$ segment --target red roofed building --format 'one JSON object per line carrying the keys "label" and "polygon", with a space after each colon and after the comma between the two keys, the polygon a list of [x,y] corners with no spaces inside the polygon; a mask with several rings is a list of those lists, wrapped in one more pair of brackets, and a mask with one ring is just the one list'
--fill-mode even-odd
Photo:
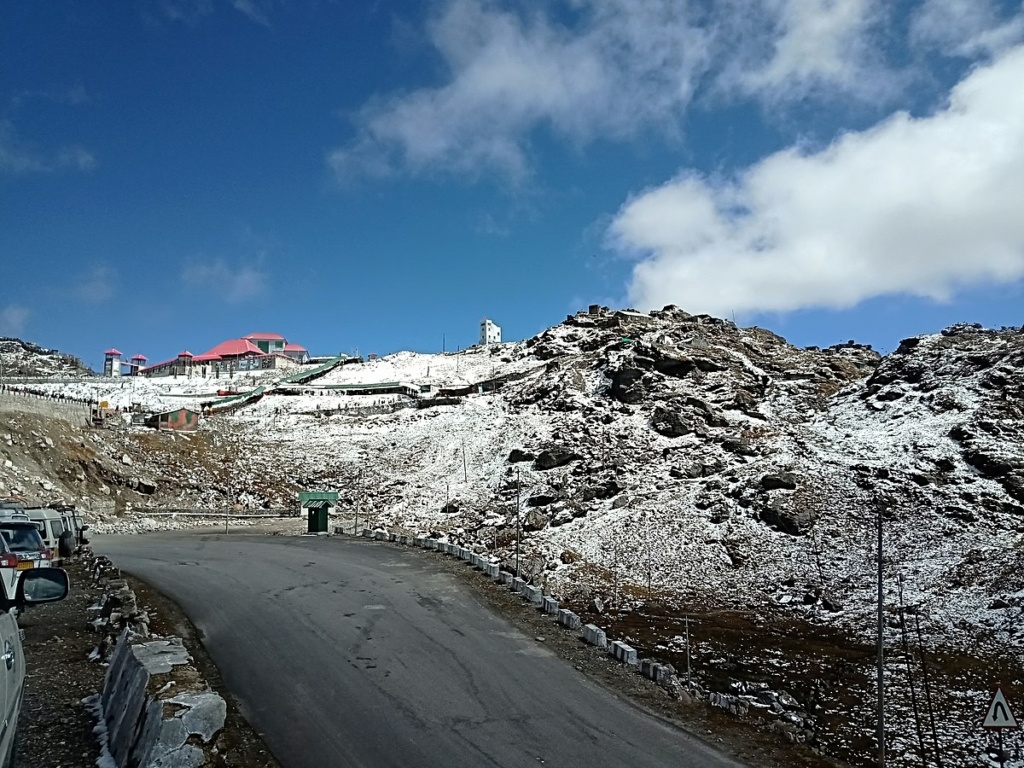
{"label": "red roofed building", "polygon": [[242,338],[224,341],[202,354],[194,356],[187,352],[180,353],[178,358],[143,369],[141,373],[146,376],[191,375],[206,377],[226,375],[231,376],[236,372],[244,372],[284,368],[308,362],[309,356],[305,349],[298,345],[289,345],[284,337],[270,333],[255,333]]}
{"label": "red roofed building", "polygon": [[287,341],[283,336],[273,333],[253,333],[243,337],[244,340],[252,342],[265,354],[284,354],[287,345]]}
{"label": "red roofed building", "polygon": [[129,366],[129,376],[135,376],[139,375],[140,370],[146,367],[147,357],[141,354],[137,354],[130,359]]}
{"label": "red roofed building", "polygon": [[110,348],[104,352],[105,356],[103,374],[106,377],[119,377],[121,374],[121,359],[122,353],[115,348]]}
{"label": "red roofed building", "polygon": [[309,355],[307,350],[302,346],[295,344],[286,344],[284,348],[284,354],[288,357],[303,365],[309,361]]}

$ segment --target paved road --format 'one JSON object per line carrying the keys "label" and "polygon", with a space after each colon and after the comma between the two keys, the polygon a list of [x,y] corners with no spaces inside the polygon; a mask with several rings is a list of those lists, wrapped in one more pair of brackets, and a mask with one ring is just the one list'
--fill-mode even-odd
{"label": "paved road", "polygon": [[594,685],[543,646],[479,603],[457,578],[438,569],[424,552],[365,541],[319,538],[174,533],[129,537],[96,537],[95,549],[176,601],[203,633],[207,649],[250,722],[262,733],[284,768],[433,768],[528,767],[737,768],[738,764]]}

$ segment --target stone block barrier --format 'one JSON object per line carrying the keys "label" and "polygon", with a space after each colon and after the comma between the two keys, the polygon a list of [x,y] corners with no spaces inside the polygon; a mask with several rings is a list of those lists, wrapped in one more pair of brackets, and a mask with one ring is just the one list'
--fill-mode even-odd
{"label": "stone block barrier", "polygon": [[177,675],[174,668],[188,665],[191,659],[178,637],[132,645],[126,628],[119,636],[106,673],[102,692],[86,699],[84,703],[104,725],[97,730],[101,735],[101,765],[147,768],[212,765],[216,755],[214,740],[226,723],[226,702],[201,680],[197,681],[194,669],[180,676],[178,686],[165,685],[154,691],[150,683],[152,674]]}
{"label": "stone block barrier", "polygon": [[513,573],[506,571],[499,571],[499,580],[501,584],[511,587],[513,582]]}
{"label": "stone block barrier", "polygon": [[590,644],[600,648],[607,648],[607,640],[605,632],[594,624],[589,624],[584,626],[583,630],[584,634],[584,640]]}
{"label": "stone block barrier", "polygon": [[368,538],[373,538],[374,534],[372,529],[365,528],[363,529],[362,530],[362,536]]}
{"label": "stone block barrier", "polygon": [[388,540],[388,531],[381,529],[376,529],[374,532],[374,536],[375,540]]}
{"label": "stone block barrier", "polygon": [[635,649],[621,641],[614,641],[611,646],[611,653],[614,658],[624,663],[631,665],[637,665],[637,653]]}
{"label": "stone block barrier", "polygon": [[557,600],[549,596],[543,596],[542,601],[542,609],[545,614],[556,615],[559,610],[559,605]]}
{"label": "stone block barrier", "polygon": [[542,606],[544,597],[541,588],[529,585],[524,585],[522,592],[523,597],[530,602],[530,603],[539,607]]}
{"label": "stone block barrier", "polygon": [[557,610],[557,620],[560,625],[572,630],[577,630],[581,628],[582,624],[580,617],[571,611],[565,608]]}
{"label": "stone block barrier", "polygon": [[511,588],[514,592],[518,593],[522,593],[523,588],[526,584],[525,580],[517,576],[512,579]]}
{"label": "stone block barrier", "polygon": [[396,542],[398,539],[398,534],[394,532],[388,532],[387,537],[388,535],[388,540],[392,542]]}
{"label": "stone block barrier", "polygon": [[483,566],[487,576],[493,580],[498,581],[500,580],[500,574],[499,565],[496,563],[487,563]]}
{"label": "stone block barrier", "polygon": [[413,542],[414,546],[421,547],[425,547],[427,539],[424,537],[414,537]]}
{"label": "stone block barrier", "polygon": [[644,659],[640,661],[640,671],[643,676],[660,684],[664,684],[669,683],[675,674],[675,668],[668,664],[662,664],[649,659]]}

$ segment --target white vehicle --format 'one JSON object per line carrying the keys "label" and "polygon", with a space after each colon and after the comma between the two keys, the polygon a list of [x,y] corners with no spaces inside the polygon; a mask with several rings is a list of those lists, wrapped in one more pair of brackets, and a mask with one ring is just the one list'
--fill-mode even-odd
{"label": "white vehicle", "polygon": [[84,521],[81,512],[71,505],[58,508],[64,519],[66,529],[71,531],[73,535],[72,545],[75,552],[82,546],[89,543],[86,533],[90,528]]}
{"label": "white vehicle", "polygon": [[21,573],[31,569],[51,566],[50,552],[46,548],[35,524],[22,513],[0,515],[0,578],[8,594],[15,594]]}
{"label": "white vehicle", "polygon": [[[73,536],[61,513],[55,509],[44,507],[25,507],[24,512],[37,527],[45,545],[51,553],[51,559],[55,565],[59,565],[64,557],[71,555],[66,546],[70,537],[73,541]],[[61,539],[65,532],[69,533],[64,538],[65,546],[61,547]]]}
{"label": "white vehicle", "polygon": [[0,645],[2,649],[0,656],[0,702],[2,721],[0,729],[0,764],[5,768],[13,768],[17,760],[17,729],[24,690],[26,668],[23,656],[20,631],[17,621],[16,611],[30,605],[58,601],[67,596],[69,588],[69,580],[66,572],[60,569],[47,567],[25,571],[13,592],[8,591],[5,584],[0,584]]}

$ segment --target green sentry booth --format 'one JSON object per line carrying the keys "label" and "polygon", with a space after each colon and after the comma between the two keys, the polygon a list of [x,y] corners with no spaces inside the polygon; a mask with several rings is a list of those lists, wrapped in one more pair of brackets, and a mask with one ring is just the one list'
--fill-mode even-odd
{"label": "green sentry booth", "polygon": [[308,520],[308,533],[328,533],[328,517],[330,509],[337,506],[338,492],[334,491],[313,491],[298,493],[301,508],[307,510]]}

